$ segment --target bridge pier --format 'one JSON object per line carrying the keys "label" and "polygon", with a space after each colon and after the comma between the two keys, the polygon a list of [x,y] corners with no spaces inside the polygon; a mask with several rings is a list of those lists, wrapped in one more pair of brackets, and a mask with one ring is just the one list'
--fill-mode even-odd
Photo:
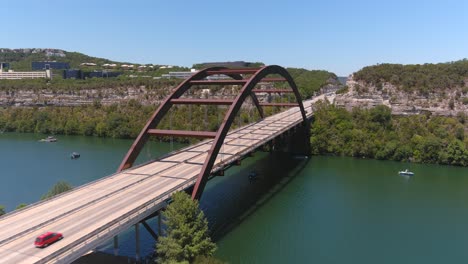
{"label": "bridge pier", "polygon": [[115,237],[114,235],[114,240],[113,245],[114,243],[114,256],[118,256],[118,235],[116,235]]}
{"label": "bridge pier", "polygon": [[311,155],[310,134],[310,122],[307,122],[307,124],[302,123],[276,138],[267,143],[260,148],[263,151],[267,151],[271,153],[279,151],[289,153],[293,155],[300,155],[309,156]]}
{"label": "bridge pier", "polygon": [[135,225],[135,236],[136,242],[135,240],[136,250],[136,255],[135,257],[137,264],[140,260],[140,247],[139,230],[139,223],[138,223],[136,224]]}
{"label": "bridge pier", "polygon": [[161,212],[160,210],[158,217],[158,235],[161,235],[161,223],[162,219],[161,219],[162,217]]}
{"label": "bridge pier", "polygon": [[294,128],[287,136],[286,140],[287,144],[286,143],[287,148],[286,151],[294,155],[300,155],[309,156],[311,155],[310,134],[310,123],[308,122],[305,124],[303,123]]}

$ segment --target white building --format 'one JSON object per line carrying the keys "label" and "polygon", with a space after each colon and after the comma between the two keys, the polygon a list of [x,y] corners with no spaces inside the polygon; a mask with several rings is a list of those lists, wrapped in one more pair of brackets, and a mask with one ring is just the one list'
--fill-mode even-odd
{"label": "white building", "polygon": [[97,66],[97,64],[95,63],[87,62],[83,62],[85,63],[81,63],[80,66]]}
{"label": "white building", "polygon": [[50,70],[48,75],[46,71],[25,72],[15,72],[11,70],[10,70],[7,72],[0,71],[0,79],[11,79],[9,80],[16,79],[26,79],[45,78],[50,78]]}
{"label": "white building", "polygon": [[165,78],[172,78],[185,79],[193,75],[196,72],[170,72],[167,74],[162,74],[162,77]]}

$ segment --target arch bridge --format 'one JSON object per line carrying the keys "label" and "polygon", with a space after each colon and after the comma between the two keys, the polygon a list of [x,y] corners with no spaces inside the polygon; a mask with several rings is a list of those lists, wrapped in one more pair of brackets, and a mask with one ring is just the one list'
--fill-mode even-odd
{"label": "arch bridge", "polygon": [[[221,174],[231,166],[238,165],[242,159],[259,149],[278,150],[287,151],[295,154],[310,155],[309,120],[312,115],[311,100],[303,102],[294,81],[284,68],[275,65],[259,68],[233,69],[218,67],[201,70],[182,82],[171,93],[159,106],[148,121],[124,158],[116,173],[84,185],[62,194],[0,217],[0,263],[69,263],[113,238],[116,250],[118,242],[117,235],[135,225],[136,233],[137,260],[139,247],[138,230],[141,223],[156,239],[157,233],[147,224],[146,220],[157,215],[163,209],[174,192],[185,191],[191,193],[193,199],[200,199],[207,181],[211,178]],[[211,105],[227,107],[224,117],[215,131],[183,130],[163,129],[163,120],[178,105]],[[151,136],[197,138],[204,140],[145,163],[134,166],[135,161]],[[196,98],[194,90],[209,86],[215,87],[224,85],[236,85],[238,93],[229,99],[211,98]],[[234,128],[234,120],[241,110],[243,103],[248,99],[261,120]],[[43,249],[36,249],[33,245],[35,237],[47,231],[58,231],[64,234],[64,239]],[[258,99],[257,94],[284,94],[293,94],[294,102],[262,102]],[[266,117],[266,107],[289,107],[285,111]],[[259,89],[258,84],[279,82],[285,84]]]}
{"label": "arch bridge", "polygon": [[[287,71],[279,66],[273,65],[259,68],[230,69],[222,67],[215,67],[202,70],[193,75],[184,81],[168,96],[154,113],[141,132],[133,144],[119,167],[118,171],[122,171],[131,167],[151,135],[161,136],[182,137],[207,138],[214,138],[204,162],[192,192],[192,199],[199,199],[203,192],[204,188],[213,168],[216,157],[217,157],[236,116],[247,98],[251,98],[253,103],[258,111],[260,117],[263,119],[264,115],[263,107],[298,107],[302,118],[301,130],[302,128],[304,135],[308,135],[309,130],[308,121],[300,94],[294,81]],[[178,104],[193,105],[226,105],[230,107],[226,113],[222,123],[217,131],[195,131],[169,130],[155,129],[173,106]],[[243,85],[235,99],[204,99],[182,98],[191,90],[200,85]],[[293,93],[296,100],[296,103],[260,103],[256,95],[258,93]],[[266,82],[285,82],[289,85],[289,89],[254,89],[257,84]],[[310,145],[308,137],[303,137],[304,142],[300,142],[306,147]],[[302,150],[304,155],[309,155],[310,148]],[[282,78],[265,78],[269,75],[277,75]],[[214,76],[217,78],[209,78]],[[230,77],[227,79],[222,77]]]}

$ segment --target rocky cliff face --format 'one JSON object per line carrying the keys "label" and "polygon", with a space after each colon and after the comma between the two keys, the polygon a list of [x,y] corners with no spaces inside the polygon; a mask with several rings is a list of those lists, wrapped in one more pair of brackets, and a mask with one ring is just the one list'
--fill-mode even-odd
{"label": "rocky cliff face", "polygon": [[[50,106],[74,106],[87,105],[98,103],[103,105],[120,104],[128,102],[130,100],[135,100],[144,105],[153,105],[158,104],[167,97],[170,92],[176,87],[174,86],[167,86],[154,89],[149,89],[143,85],[141,86],[134,86],[110,88],[72,90],[48,89],[41,90],[21,89],[0,90],[0,107],[15,106],[19,107]],[[232,85],[218,90],[202,89],[195,90],[192,95],[196,97],[208,97],[222,99],[230,99],[239,92],[240,86]],[[256,95],[261,102],[270,102],[275,95],[271,95],[267,93],[260,93]],[[259,89],[271,89],[271,85],[260,85]]]}
{"label": "rocky cliff face", "polygon": [[108,105],[116,103],[122,103],[132,99],[136,100],[145,105],[153,104],[158,102],[163,99],[166,93],[169,89],[165,92],[160,90],[148,90],[143,86],[138,87],[121,87],[117,89],[113,88],[97,89],[86,89],[75,91],[67,91],[41,90],[37,91],[24,89],[5,91],[0,91],[0,106],[44,106],[48,105],[57,106],[76,106],[92,104],[98,102],[104,105]]}
{"label": "rocky cliff face", "polygon": [[379,105],[385,105],[391,108],[393,114],[398,115],[418,114],[420,113],[429,112],[435,115],[454,116],[461,112],[468,115],[468,79],[465,83],[465,87],[461,87],[456,89],[444,89],[439,93],[431,93],[426,95],[422,95],[415,92],[411,93],[407,93],[389,83],[385,83],[379,88],[363,82],[355,81],[351,75],[346,84],[349,90],[345,93],[341,94],[337,94],[334,103],[338,106],[344,107],[349,110],[355,107],[361,107],[370,108]]}

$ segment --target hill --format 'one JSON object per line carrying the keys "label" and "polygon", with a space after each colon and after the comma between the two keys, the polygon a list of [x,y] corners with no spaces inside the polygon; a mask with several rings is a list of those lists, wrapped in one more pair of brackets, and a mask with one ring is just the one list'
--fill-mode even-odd
{"label": "hill", "polygon": [[5,62],[10,64],[10,68],[16,71],[31,71],[31,62],[36,61],[53,61],[69,63],[71,68],[79,68],[81,63],[88,62],[100,65],[107,63],[109,64],[117,62],[102,58],[93,57],[77,52],[70,52],[58,49],[42,49],[38,48],[24,49],[10,49],[0,48],[0,62]]}
{"label": "hill", "polygon": [[365,67],[352,75],[347,81],[347,90],[337,96],[335,103],[340,106],[350,109],[356,106],[372,107],[378,105],[385,105],[390,106],[393,114],[415,114],[427,112],[439,115],[454,116],[460,113],[468,113],[468,60],[464,59],[463,60],[446,63],[414,65],[388,64],[382,64]]}
{"label": "hill", "polygon": [[[108,59],[89,56],[78,52],[71,52],[59,49],[43,49],[39,48],[23,49],[10,49],[0,48],[0,62],[10,63],[10,69],[17,71],[31,71],[31,63],[34,61],[52,61],[69,63],[71,69],[80,69],[86,71],[104,70],[109,71],[116,71],[128,73],[134,76],[159,77],[163,74],[167,74],[171,71],[188,71],[189,69],[185,67],[150,64],[145,64],[145,65],[134,63],[113,61]],[[61,70],[54,70],[54,78],[61,78],[62,72]],[[113,67],[107,66],[104,64],[113,64]],[[125,65],[129,65],[132,67],[125,67]],[[88,65],[81,65],[84,63]]]}
{"label": "hill", "polygon": [[393,85],[399,89],[407,92],[411,92],[415,91],[421,94],[425,94],[441,92],[446,89],[453,89],[467,86],[468,78],[468,60],[464,59],[458,61],[445,63],[431,64],[418,64],[412,65],[390,64],[382,64],[365,67],[357,72],[353,76],[355,81],[359,81],[376,86],[377,88],[381,88],[384,83],[388,83]]}

